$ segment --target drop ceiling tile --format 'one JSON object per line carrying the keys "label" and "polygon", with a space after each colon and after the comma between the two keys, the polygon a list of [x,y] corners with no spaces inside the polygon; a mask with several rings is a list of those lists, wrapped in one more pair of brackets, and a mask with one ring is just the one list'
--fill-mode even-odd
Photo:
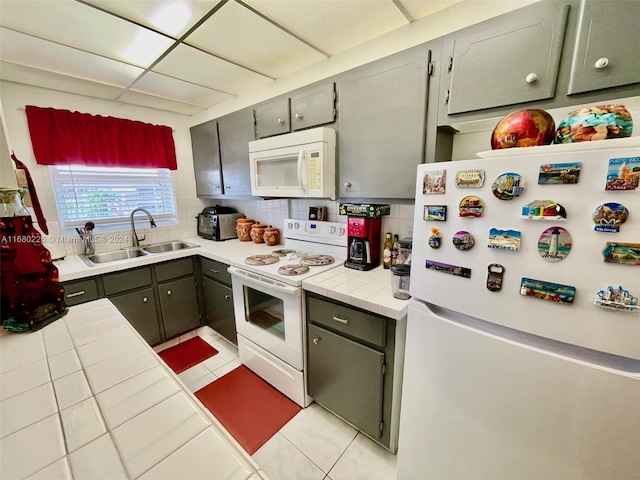
{"label": "drop ceiling tile", "polygon": [[6,29],[0,28],[0,60],[44,70],[117,86],[126,87],[135,78],[142,73],[142,69],[120,62],[69,47],[50,42]]}
{"label": "drop ceiling tile", "polygon": [[302,1],[259,0],[244,0],[247,4],[326,53],[333,55],[365,42],[407,24],[407,20],[398,8],[389,0],[345,1],[310,0]]}
{"label": "drop ceiling tile", "polygon": [[188,115],[192,115],[204,109],[203,108],[196,106],[159,97],[130,91],[125,93],[118,98],[118,101],[123,103],[152,108]]}
{"label": "drop ceiling tile", "polygon": [[[147,67],[154,61],[172,44],[174,40],[133,23],[72,0],[41,1],[28,1],[2,0],[0,24],[4,27],[58,43],[142,67]],[[73,28],[69,28],[71,17],[73,21]]]}
{"label": "drop ceiling tile", "polygon": [[213,56],[187,45],[179,45],[154,67],[153,71],[233,95],[236,95],[265,84],[272,80],[268,77],[256,73]]}
{"label": "drop ceiling tile", "polygon": [[233,97],[231,95],[198,85],[169,77],[155,72],[149,72],[138,80],[130,90],[135,92],[154,95],[199,106],[205,108],[220,103]]}
{"label": "drop ceiling tile", "polygon": [[435,0],[401,0],[400,2],[411,16],[416,20],[423,18],[436,12],[442,10],[462,1],[463,0],[445,0],[441,1]]}
{"label": "drop ceiling tile", "polygon": [[185,40],[188,43],[261,73],[276,78],[289,74],[313,63],[322,60],[327,57],[271,23],[250,10],[235,2],[230,2],[225,5]]}
{"label": "drop ceiling tile", "polygon": [[143,25],[151,27],[175,38],[179,38],[201,18],[218,4],[221,0],[174,0],[170,2],[166,1],[148,0],[125,1],[121,0],[87,0],[92,4],[120,15]]}

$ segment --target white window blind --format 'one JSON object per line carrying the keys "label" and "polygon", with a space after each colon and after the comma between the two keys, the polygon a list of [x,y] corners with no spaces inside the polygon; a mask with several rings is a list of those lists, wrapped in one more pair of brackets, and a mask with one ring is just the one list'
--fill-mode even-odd
{"label": "white window blind", "polygon": [[128,222],[133,209],[140,207],[147,209],[155,219],[176,219],[176,208],[170,169],[138,168],[116,168],[73,166],[51,166],[51,171],[61,226],[66,227],[82,226],[88,221],[93,221],[96,225]]}

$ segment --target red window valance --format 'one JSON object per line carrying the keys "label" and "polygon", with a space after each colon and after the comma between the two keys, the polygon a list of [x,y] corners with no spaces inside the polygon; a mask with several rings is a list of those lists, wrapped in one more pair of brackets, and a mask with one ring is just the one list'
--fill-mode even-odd
{"label": "red window valance", "polygon": [[143,122],[62,110],[32,106],[26,106],[28,124],[36,161],[39,165],[67,165],[76,164],[89,166],[145,168],[162,168],[177,169],[175,149],[171,127],[154,125]]}

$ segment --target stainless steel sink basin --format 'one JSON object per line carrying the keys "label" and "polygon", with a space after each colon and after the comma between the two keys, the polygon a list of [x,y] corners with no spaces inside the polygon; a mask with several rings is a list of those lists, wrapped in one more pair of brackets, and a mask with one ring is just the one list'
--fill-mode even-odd
{"label": "stainless steel sink basin", "polygon": [[149,246],[133,247],[120,250],[95,254],[81,257],[89,266],[133,259],[145,256],[152,256],[158,254],[199,247],[199,245],[179,240],[177,240],[148,245]]}
{"label": "stainless steel sink basin", "polygon": [[118,261],[130,259],[148,255],[150,254],[140,249],[124,249],[126,250],[121,250],[101,253],[90,255],[85,258],[90,262],[97,264],[108,263]]}
{"label": "stainless steel sink basin", "polygon": [[193,244],[188,242],[180,241],[170,241],[141,247],[141,249],[148,253],[153,254],[168,252],[199,247],[199,245]]}

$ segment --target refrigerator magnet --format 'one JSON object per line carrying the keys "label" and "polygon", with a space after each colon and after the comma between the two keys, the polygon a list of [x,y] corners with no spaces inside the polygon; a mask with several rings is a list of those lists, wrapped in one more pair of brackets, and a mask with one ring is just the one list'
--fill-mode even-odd
{"label": "refrigerator magnet", "polygon": [[633,295],[621,286],[615,288],[609,286],[605,289],[601,290],[597,293],[593,303],[597,306],[614,310],[640,313],[640,307],[638,304],[638,298]]}
{"label": "refrigerator magnet", "polygon": [[522,277],[520,289],[520,294],[524,296],[529,296],[558,303],[572,304],[575,296],[576,291],[575,287]]}
{"label": "refrigerator magnet", "polygon": [[471,278],[471,270],[470,268],[447,264],[426,259],[425,268],[449,274],[466,278]]}
{"label": "refrigerator magnet", "polygon": [[568,231],[562,227],[554,226],[543,231],[538,240],[538,252],[542,258],[550,262],[558,262],[564,259],[569,254],[572,247],[572,240]]}
{"label": "refrigerator magnet", "polygon": [[489,235],[488,247],[496,249],[505,250],[516,251],[520,250],[521,238],[521,232],[513,230],[503,230],[495,228],[490,228]]}
{"label": "refrigerator magnet", "polygon": [[614,158],[609,160],[609,164],[607,172],[607,176],[605,186],[605,190],[633,190],[637,189],[640,183],[640,157],[627,157],[623,158]]}
{"label": "refrigerator magnet", "polygon": [[488,266],[488,271],[486,283],[486,288],[491,291],[500,291],[502,287],[503,277],[505,269],[502,265],[494,263]]}
{"label": "refrigerator magnet", "polygon": [[446,194],[446,170],[437,170],[433,171],[427,172],[423,178],[423,194]]}
{"label": "refrigerator magnet", "polygon": [[469,250],[474,246],[475,242],[474,238],[472,234],[466,231],[458,231],[453,237],[452,241],[456,249],[461,250]]}
{"label": "refrigerator magnet", "polygon": [[561,205],[551,200],[536,200],[522,207],[521,212],[521,217],[530,220],[561,220],[566,219],[567,215],[566,209]]}
{"label": "refrigerator magnet", "polygon": [[478,218],[483,216],[484,212],[484,203],[479,197],[475,196],[466,196],[460,201],[459,206],[459,216],[462,217]]}
{"label": "refrigerator magnet", "polygon": [[441,245],[441,236],[437,228],[431,228],[431,235],[428,240],[428,243],[431,248],[436,249],[440,247]]}
{"label": "refrigerator magnet", "polygon": [[483,169],[476,169],[472,170],[464,170],[456,172],[456,186],[459,188],[479,188],[483,186],[485,177],[485,173]]}
{"label": "refrigerator magnet", "polygon": [[425,205],[424,210],[423,219],[430,221],[446,221],[447,205]]}
{"label": "refrigerator magnet", "polygon": [[523,194],[525,187],[525,183],[523,177],[517,173],[510,172],[502,174],[496,178],[492,185],[492,190],[495,197],[501,200],[510,200]]}
{"label": "refrigerator magnet", "polygon": [[640,244],[632,243],[619,243],[607,242],[603,251],[604,261],[606,262],[640,266]]}
{"label": "refrigerator magnet", "polygon": [[581,162],[569,163],[549,164],[541,165],[539,171],[538,184],[545,185],[553,185],[578,184],[581,167]]}
{"label": "refrigerator magnet", "polygon": [[620,230],[620,226],[625,223],[629,215],[628,209],[619,203],[605,203],[597,207],[593,213],[592,218],[596,226],[594,227],[595,231],[601,232],[618,233]]}

